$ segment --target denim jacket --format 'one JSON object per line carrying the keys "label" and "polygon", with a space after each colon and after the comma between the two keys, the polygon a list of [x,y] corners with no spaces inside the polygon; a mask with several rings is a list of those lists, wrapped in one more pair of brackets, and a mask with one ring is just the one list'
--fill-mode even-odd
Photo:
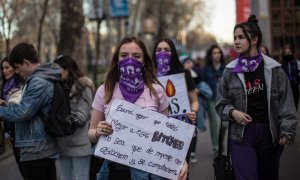
{"label": "denim jacket", "polygon": [[25,86],[22,93],[22,98],[20,104],[15,104],[4,107],[0,107],[0,119],[12,122],[16,122],[16,138],[15,142],[17,147],[36,147],[43,144],[45,145],[50,143],[54,140],[44,131],[43,123],[40,116],[39,117],[40,112],[46,113],[49,111],[53,94],[53,84],[50,79],[60,78],[60,71],[58,67],[55,67],[51,64],[45,64],[37,67],[34,71],[31,76],[26,79]]}
{"label": "denim jacket", "polygon": [[202,76],[202,80],[206,82],[210,87],[213,92],[213,97],[211,98],[215,101],[216,100],[217,90],[217,86],[225,68],[225,65],[223,64],[222,63],[220,67],[217,71],[212,65],[208,65],[203,69]]}
{"label": "denim jacket", "polygon": [[[287,136],[292,142],[295,137],[297,126],[296,110],[290,85],[287,77],[280,64],[274,60],[267,56],[263,55],[264,69],[264,74],[266,83],[267,91],[268,109],[270,130],[271,132],[274,144],[278,143],[280,136]],[[232,70],[237,63],[237,59],[227,65],[222,78],[218,87],[216,109],[223,120],[231,122],[229,132],[229,138],[235,141],[241,142],[243,138],[244,128],[245,126],[239,124],[230,117],[229,113],[233,108],[243,112],[247,112],[247,104],[246,87],[244,77],[244,73],[233,73]]]}

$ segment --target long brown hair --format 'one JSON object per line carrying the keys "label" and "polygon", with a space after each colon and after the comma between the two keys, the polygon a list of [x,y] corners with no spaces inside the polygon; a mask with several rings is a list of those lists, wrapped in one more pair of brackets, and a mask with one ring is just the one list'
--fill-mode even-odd
{"label": "long brown hair", "polygon": [[115,85],[119,80],[119,76],[120,76],[118,64],[119,62],[119,52],[122,45],[124,44],[133,42],[138,45],[141,49],[143,53],[144,66],[143,71],[143,78],[144,82],[150,90],[150,96],[154,94],[157,100],[159,99],[157,94],[155,90],[152,85],[152,83],[155,83],[161,85],[158,80],[154,72],[155,72],[154,66],[152,61],[148,53],[145,45],[142,40],[134,36],[125,36],[120,42],[116,50],[113,55],[112,60],[107,71],[106,77],[104,82],[105,88],[105,94],[104,99],[105,103],[109,103],[110,102],[112,98]]}

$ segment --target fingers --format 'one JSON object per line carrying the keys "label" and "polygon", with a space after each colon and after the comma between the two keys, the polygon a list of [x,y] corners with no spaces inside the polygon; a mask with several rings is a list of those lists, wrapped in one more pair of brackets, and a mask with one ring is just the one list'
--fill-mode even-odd
{"label": "fingers", "polygon": [[5,106],[6,105],[6,101],[1,99],[0,100],[0,106]]}
{"label": "fingers", "polygon": [[251,122],[252,122],[252,120],[251,116],[246,113],[236,110],[234,110],[233,114],[232,114],[236,122],[242,125],[246,125]]}
{"label": "fingers", "polygon": [[188,165],[186,161],[185,161],[182,168],[181,167],[180,173],[178,179],[179,180],[186,180],[187,179]]}
{"label": "fingers", "polygon": [[292,143],[288,140],[289,139],[285,137],[281,137],[279,141],[279,144],[282,145],[288,145]]}
{"label": "fingers", "polygon": [[196,113],[194,111],[190,112],[186,113],[186,114],[188,118],[189,119],[194,122],[196,121]]}
{"label": "fingers", "polygon": [[96,131],[97,136],[104,135],[108,135],[112,133],[113,131],[111,124],[105,121],[100,121],[98,124]]}

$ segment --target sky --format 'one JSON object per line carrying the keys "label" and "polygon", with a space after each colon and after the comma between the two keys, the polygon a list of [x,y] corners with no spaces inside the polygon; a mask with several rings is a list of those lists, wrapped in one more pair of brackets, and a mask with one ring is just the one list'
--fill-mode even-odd
{"label": "sky", "polygon": [[205,0],[206,10],[210,15],[210,16],[204,26],[205,31],[206,31],[216,36],[218,43],[226,42],[231,43],[233,42],[233,29],[235,25],[236,17],[235,12],[236,14],[235,7],[235,0]]}

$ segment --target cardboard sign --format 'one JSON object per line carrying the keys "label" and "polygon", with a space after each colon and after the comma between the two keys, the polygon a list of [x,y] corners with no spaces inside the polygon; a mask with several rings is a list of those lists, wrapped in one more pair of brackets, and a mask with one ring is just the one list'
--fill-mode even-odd
{"label": "cardboard sign", "polygon": [[158,79],[161,83],[163,86],[168,97],[169,104],[169,108],[170,116],[180,120],[188,122],[187,121],[187,119],[185,115],[187,112],[190,112],[190,105],[188,97],[186,82],[184,73],[179,73],[181,74],[177,74],[171,75],[158,77]]}
{"label": "cardboard sign", "polygon": [[162,114],[155,112],[120,99],[115,99],[112,104],[106,120],[111,123],[114,131],[113,133],[107,136],[101,136],[95,150],[95,155],[116,162],[167,178],[172,179],[177,179],[184,162],[195,128],[196,127],[173,118],[170,118]]}

